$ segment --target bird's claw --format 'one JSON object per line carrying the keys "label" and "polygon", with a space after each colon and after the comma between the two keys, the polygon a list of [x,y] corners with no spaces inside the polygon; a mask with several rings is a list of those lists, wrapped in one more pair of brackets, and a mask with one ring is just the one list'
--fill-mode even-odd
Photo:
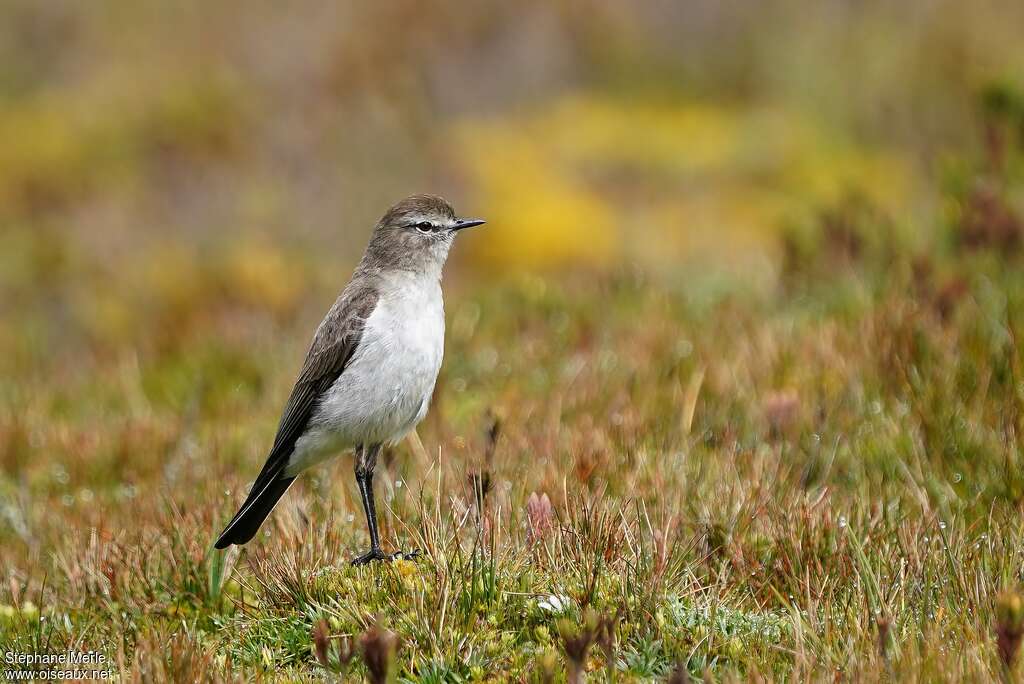
{"label": "bird's claw", "polygon": [[418,549],[414,549],[410,551],[398,551],[393,554],[391,558],[393,560],[403,560],[412,561],[417,559],[421,555],[421,551]]}
{"label": "bird's claw", "polygon": [[410,560],[416,559],[422,553],[417,549],[406,552],[402,551],[398,551],[392,554],[385,553],[379,549],[372,549],[366,553],[353,559],[350,563],[354,566],[359,566],[364,565],[376,560],[383,561]]}

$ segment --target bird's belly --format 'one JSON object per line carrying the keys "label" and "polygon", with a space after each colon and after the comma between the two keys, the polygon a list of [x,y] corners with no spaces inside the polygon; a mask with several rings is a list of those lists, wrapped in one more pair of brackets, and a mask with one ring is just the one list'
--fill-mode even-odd
{"label": "bird's belly", "polygon": [[343,450],[360,444],[394,443],[400,440],[425,416],[442,360],[444,331],[443,310],[431,311],[429,306],[397,305],[383,301],[367,320],[355,354],[345,370],[323,397],[304,435],[297,441],[295,453],[289,465],[289,471],[298,472]]}
{"label": "bird's belly", "polygon": [[330,431],[345,435],[352,445],[360,443],[395,442],[402,438],[424,415],[432,393],[440,363],[428,349],[403,348],[393,342],[374,350],[368,349],[365,355],[354,361],[332,388],[321,405],[320,419]]}

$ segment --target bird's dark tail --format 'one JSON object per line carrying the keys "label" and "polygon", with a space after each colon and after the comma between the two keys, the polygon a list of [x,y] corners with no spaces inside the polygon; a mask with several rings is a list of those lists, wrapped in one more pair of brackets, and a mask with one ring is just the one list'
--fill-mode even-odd
{"label": "bird's dark tail", "polygon": [[250,541],[283,494],[285,493],[295,478],[284,476],[284,462],[277,472],[264,472],[258,477],[245,501],[218,538],[214,546],[218,549],[223,549],[232,544],[242,545]]}

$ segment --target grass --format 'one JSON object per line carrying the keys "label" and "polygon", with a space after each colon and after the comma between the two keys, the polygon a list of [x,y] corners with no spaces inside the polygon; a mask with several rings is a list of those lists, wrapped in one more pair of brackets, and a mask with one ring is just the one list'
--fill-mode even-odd
{"label": "grass", "polygon": [[[296,13],[282,3],[62,3],[0,4],[0,672],[12,672],[7,655],[96,651],[123,680],[619,681],[774,680],[1017,681],[1024,628],[1024,351],[1024,92],[1019,88],[1021,3],[758,3],[745,8],[597,3],[434,3],[328,3]],[[261,466],[312,329],[335,296],[381,207],[404,193],[440,189],[490,220],[486,230],[460,239],[446,280],[447,354],[430,413],[413,441],[383,454],[376,484],[385,548],[421,548],[419,561],[350,568],[368,542],[348,455],[300,479],[251,545],[219,554],[210,547]]]}
{"label": "grass", "polygon": [[97,650],[130,679],[390,677],[403,681],[535,680],[701,678],[993,679],[1004,674],[1000,643],[1020,643],[1018,586],[1024,555],[1021,450],[1024,279],[1012,253],[952,247],[885,262],[882,251],[854,254],[825,229],[817,242],[791,251],[777,286],[768,290],[695,276],[652,280],[633,270],[556,280],[533,277],[457,288],[450,298],[448,355],[432,413],[420,430],[424,451],[401,445],[386,456],[378,486],[386,544],[423,549],[423,559],[354,569],[346,562],[367,543],[347,457],[307,477],[286,498],[257,540],[240,552],[214,553],[210,544],[258,467],[302,346],[303,315],[287,326],[237,322],[221,312],[175,339],[139,339],[144,356],[90,354],[85,368],[71,366],[72,355],[15,369],[0,413],[5,583],[0,589],[0,636],[7,651]]}
{"label": "grass", "polygon": [[900,222],[862,195],[826,204],[818,215],[766,240],[768,271],[719,272],[694,259],[666,271],[619,264],[590,272],[505,276],[454,268],[449,281],[447,355],[429,416],[412,440],[382,454],[377,489],[385,547],[420,548],[421,559],[353,568],[348,563],[368,542],[348,455],[300,478],[252,544],[220,553],[211,544],[261,465],[310,332],[343,280],[337,260],[300,242],[284,247],[267,238],[141,241],[125,259],[67,233],[46,212],[5,215],[0,247],[5,325],[0,333],[0,652],[9,653],[99,652],[111,672],[131,680],[366,679],[417,682],[743,679],[947,681],[1017,679],[1024,626],[1024,471],[1020,435],[1024,429],[1024,223],[1021,219],[1024,97],[995,88],[982,99],[986,145],[978,160],[952,158],[945,182],[932,189],[945,211]]}

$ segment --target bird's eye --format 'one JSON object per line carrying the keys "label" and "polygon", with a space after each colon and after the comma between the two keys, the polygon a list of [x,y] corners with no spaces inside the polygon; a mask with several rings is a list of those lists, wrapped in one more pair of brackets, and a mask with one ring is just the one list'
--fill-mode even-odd
{"label": "bird's eye", "polygon": [[421,222],[416,224],[415,223],[415,227],[420,233],[427,234],[433,232],[435,228],[432,223],[426,222]]}

